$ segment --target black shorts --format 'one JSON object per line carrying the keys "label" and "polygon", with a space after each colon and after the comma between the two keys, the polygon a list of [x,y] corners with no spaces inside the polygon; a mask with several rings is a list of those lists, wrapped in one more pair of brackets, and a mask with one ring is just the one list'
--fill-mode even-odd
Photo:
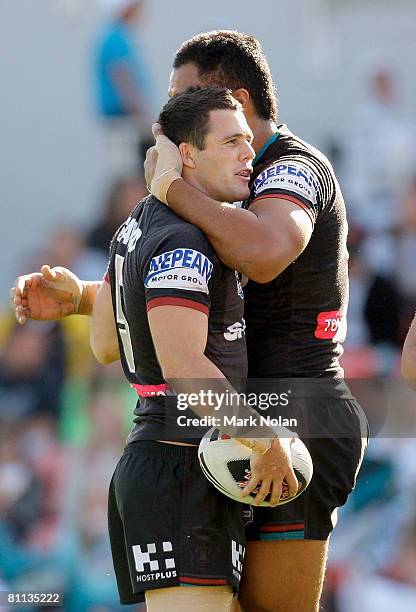
{"label": "black shorts", "polygon": [[245,549],[243,505],[229,499],[220,493],[210,484],[201,471],[197,455],[197,447],[172,445],[153,441],[136,441],[127,446],[116,468],[110,485],[108,519],[113,560],[121,603],[128,604],[144,601],[144,591],[152,589],[185,585],[204,586],[230,585],[238,589]]}
{"label": "black shorts", "polygon": [[[313,400],[305,401],[301,413],[303,432],[309,424],[312,433],[311,437],[301,436],[312,457],[314,471],[310,485],[299,498],[287,504],[273,508],[252,508],[252,515],[246,529],[246,540],[266,541],[281,540],[326,540],[337,523],[337,509],[344,504],[355,485],[356,478],[361,465],[368,439],[368,426],[366,418],[359,404],[354,400],[333,400],[320,400],[318,404]],[[320,430],[325,437],[314,437]]]}

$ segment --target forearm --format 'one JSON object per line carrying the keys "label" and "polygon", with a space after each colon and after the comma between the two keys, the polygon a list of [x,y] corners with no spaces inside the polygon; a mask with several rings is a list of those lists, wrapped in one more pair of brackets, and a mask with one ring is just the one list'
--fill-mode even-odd
{"label": "forearm", "polygon": [[103,365],[109,364],[119,360],[120,356],[119,347],[114,325],[108,328],[104,327],[93,315],[90,336],[90,347],[97,361]]}
{"label": "forearm", "polygon": [[264,246],[269,239],[268,230],[255,214],[250,211],[238,208],[230,204],[218,202],[186,183],[183,179],[173,181],[168,191],[168,199],[169,207],[187,221],[199,227],[207,236],[221,260],[230,268],[238,270],[251,279],[261,275],[262,269],[262,263],[265,259]]}
{"label": "forearm", "polygon": [[90,339],[90,346],[97,360],[103,364],[108,364],[114,362],[120,358],[117,333],[112,305],[111,292],[109,285],[104,280],[96,293],[96,297],[92,313],[92,319]]}
{"label": "forearm", "polygon": [[267,447],[267,441],[276,438],[278,434],[274,429],[265,425],[259,426],[259,414],[250,406],[246,405],[243,399],[243,394],[237,392],[219,369],[203,354],[198,354],[186,359],[181,360],[167,368],[162,366],[164,377],[177,394],[182,394],[189,398],[198,396],[200,402],[193,401],[188,407],[199,417],[213,416],[218,418],[219,428],[232,437],[261,439],[260,443]]}
{"label": "forearm", "polygon": [[82,281],[82,285],[83,287],[81,299],[78,307],[77,314],[92,316],[94,303],[99,289],[101,285],[102,281]]}
{"label": "forearm", "polygon": [[416,391],[416,315],[406,336],[403,348],[401,360],[401,369],[403,378],[407,379],[408,385]]}

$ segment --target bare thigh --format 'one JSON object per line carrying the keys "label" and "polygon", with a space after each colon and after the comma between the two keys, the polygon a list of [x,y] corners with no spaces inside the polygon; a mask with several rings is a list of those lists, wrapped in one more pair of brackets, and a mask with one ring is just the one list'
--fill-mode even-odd
{"label": "bare thigh", "polygon": [[206,612],[231,612],[233,604],[233,590],[231,586],[208,587],[195,587],[174,587],[157,589],[146,591],[146,603],[148,612],[193,612],[197,611]]}
{"label": "bare thigh", "polygon": [[250,612],[318,612],[326,564],[328,545],[328,541],[310,540],[287,540],[268,542],[247,542],[239,599],[242,610]]}

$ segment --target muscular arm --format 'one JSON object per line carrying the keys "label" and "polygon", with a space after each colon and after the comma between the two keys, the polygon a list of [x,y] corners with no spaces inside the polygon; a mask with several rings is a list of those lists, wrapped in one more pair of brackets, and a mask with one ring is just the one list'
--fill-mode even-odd
{"label": "muscular arm", "polygon": [[[235,393],[235,391],[219,369],[204,354],[208,331],[208,318],[203,312],[177,306],[160,306],[149,310],[148,315],[150,328],[156,352],[164,377],[178,393],[195,393],[202,389],[222,393],[226,392]],[[277,439],[274,431],[270,429],[270,438],[275,438],[273,444],[264,455],[253,454],[251,464],[252,476],[242,495],[248,495],[262,481],[262,485],[255,502],[260,503],[272,488],[271,504],[275,505],[281,497],[283,478],[288,483],[291,496],[297,492],[297,481],[291,466],[290,455],[290,439]],[[192,406],[193,411],[200,417],[214,414],[214,406]],[[252,413],[244,406],[239,405],[238,416],[247,417]],[[242,443],[249,445],[251,440],[239,438]]]}
{"label": "muscular arm", "polygon": [[416,315],[406,336],[403,348],[401,360],[401,365],[402,377],[407,380],[408,384],[412,389],[416,390]]}
{"label": "muscular arm", "polygon": [[120,358],[117,335],[112,304],[111,291],[109,283],[103,281],[96,295],[92,313],[92,322],[90,340],[91,348],[97,360],[103,364],[108,364],[114,362]]}
{"label": "muscular arm", "polygon": [[188,184],[182,178],[173,182],[169,188],[167,196],[169,207],[189,222],[198,226],[206,234],[220,258],[227,266],[238,270],[254,281],[261,283],[269,282],[284,270],[306,247],[312,232],[312,224],[306,212],[300,207],[285,199],[269,197],[259,199],[252,204],[249,210],[240,209],[228,204],[217,202]]}
{"label": "muscular arm", "polygon": [[[226,379],[222,373],[204,354],[207,339],[208,327],[208,319],[205,313],[193,309],[169,305],[151,309],[148,313],[149,324],[156,352],[165,380],[175,382],[175,388],[183,393],[186,379],[222,379],[226,385]],[[181,389],[177,389],[179,385]]]}
{"label": "muscular arm", "polygon": [[182,157],[177,147],[163,133],[159,124],[154,124],[153,131],[157,144],[149,150],[146,157],[145,166],[146,183],[151,193],[167,204],[179,215],[189,222],[199,227],[207,236],[218,255],[227,266],[238,270],[251,279],[261,283],[269,282],[283,271],[304,250],[311,236],[313,224],[308,207],[300,202],[296,204],[296,199],[275,193],[261,194],[262,189],[248,210],[237,208],[229,204],[217,201],[188,184],[181,178],[182,166]]}

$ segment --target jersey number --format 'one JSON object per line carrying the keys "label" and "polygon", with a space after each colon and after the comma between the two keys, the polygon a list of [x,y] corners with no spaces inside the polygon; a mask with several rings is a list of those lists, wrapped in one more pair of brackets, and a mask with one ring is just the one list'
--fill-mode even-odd
{"label": "jersey number", "polygon": [[125,358],[131,373],[135,373],[136,369],[133,350],[128,323],[123,308],[122,299],[123,277],[123,273],[124,257],[117,254],[115,256],[115,269],[116,291],[116,319],[119,335],[123,346],[123,350]]}

